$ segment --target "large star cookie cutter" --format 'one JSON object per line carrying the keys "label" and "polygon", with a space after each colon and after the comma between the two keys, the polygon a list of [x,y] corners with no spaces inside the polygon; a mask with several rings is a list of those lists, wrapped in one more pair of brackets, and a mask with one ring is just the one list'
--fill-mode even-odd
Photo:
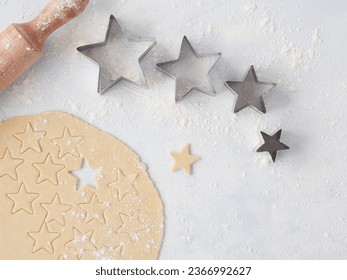
{"label": "large star cookie cutter", "polygon": [[154,42],[143,41],[128,38],[113,15],[111,14],[105,40],[102,42],[78,47],[77,50],[90,59],[99,65],[99,70],[98,93],[102,94],[123,79],[133,83],[136,85],[147,88],[147,82],[140,64],[141,61],[156,43]]}

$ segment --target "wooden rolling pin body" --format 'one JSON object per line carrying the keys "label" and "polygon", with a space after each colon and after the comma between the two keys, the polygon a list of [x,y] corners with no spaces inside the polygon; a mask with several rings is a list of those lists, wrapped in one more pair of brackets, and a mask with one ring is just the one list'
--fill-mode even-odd
{"label": "wooden rolling pin body", "polygon": [[54,0],[49,3],[37,17],[28,23],[18,24],[12,24],[0,34],[0,93],[6,88],[18,77],[38,60],[42,56],[44,44],[50,34],[74,18],[82,12],[88,4],[89,0]]}

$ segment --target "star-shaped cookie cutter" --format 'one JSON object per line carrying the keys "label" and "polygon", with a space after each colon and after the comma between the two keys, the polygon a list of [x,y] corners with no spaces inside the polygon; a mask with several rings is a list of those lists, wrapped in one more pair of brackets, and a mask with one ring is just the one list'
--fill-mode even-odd
{"label": "star-shaped cookie cutter", "polygon": [[217,62],[221,55],[221,53],[204,54],[202,55],[198,54],[192,46],[186,36],[184,36],[182,42],[179,57],[175,60],[158,63],[157,68],[163,72],[176,80],[176,88],[175,99],[176,103],[194,89],[209,95],[215,96],[215,90],[212,85],[209,77],[209,73]]}
{"label": "star-shaped cookie cutter", "polygon": [[281,129],[272,135],[268,135],[268,134],[262,131],[261,132],[262,138],[263,136],[264,144],[256,150],[258,151],[256,152],[268,152],[272,158],[273,162],[275,162],[277,154],[278,151],[283,150],[289,149],[289,147],[280,141],[282,131]]}
{"label": "star-shaped cookie cutter", "polygon": [[245,75],[241,82],[237,81],[229,81],[225,82],[225,86],[237,96],[235,103],[234,110],[234,114],[249,106],[253,108],[262,113],[266,113],[266,109],[263,96],[276,86],[276,83],[259,81],[258,79],[253,64],[248,70]]}
{"label": "star-shaped cookie cutter", "polygon": [[102,94],[123,79],[128,81],[136,85],[147,88],[147,82],[140,64],[141,60],[145,57],[155,44],[155,41],[140,41],[140,39],[128,38],[119,24],[113,15],[111,14],[105,40],[102,42],[78,47],[77,50],[90,59],[99,65],[99,70],[98,93]]}

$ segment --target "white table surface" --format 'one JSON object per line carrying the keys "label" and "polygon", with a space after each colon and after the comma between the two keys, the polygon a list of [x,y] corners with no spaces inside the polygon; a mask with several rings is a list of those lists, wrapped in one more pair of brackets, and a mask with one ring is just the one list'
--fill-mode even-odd
{"label": "white table surface", "polygon": [[[343,0],[326,1],[320,0],[289,1],[267,0],[260,1],[222,0],[185,1],[181,0],[92,0],[85,13],[49,38],[43,59],[20,78],[0,96],[0,120],[15,116],[58,110],[73,114],[122,140],[140,155],[157,187],[165,205],[165,234],[159,259],[345,259],[347,255],[347,63],[347,3]],[[158,43],[142,63],[149,85],[149,90],[138,88],[126,82],[122,82],[100,97],[96,92],[99,68],[77,52],[75,47],[100,41],[104,37],[110,13],[114,14],[122,26],[129,34],[155,38]],[[183,35],[187,35],[199,53],[222,52],[223,56],[211,74],[218,96],[213,97],[194,91],[175,106],[174,101],[174,80],[155,69],[155,63],[177,58]],[[235,96],[222,85],[225,80],[240,80],[250,64],[254,64],[260,80],[277,82],[279,86],[264,98],[269,113],[262,115],[249,108],[235,115],[232,111]],[[45,0],[0,0],[0,31],[13,22],[22,22],[31,19],[45,4]],[[268,155],[254,152],[261,143],[260,129],[271,133],[283,128],[282,139],[291,149],[280,154],[274,165]],[[202,158],[194,167],[194,175],[189,177],[182,172],[170,172],[172,161],[168,152],[181,149],[186,143],[190,143],[192,152]]]}

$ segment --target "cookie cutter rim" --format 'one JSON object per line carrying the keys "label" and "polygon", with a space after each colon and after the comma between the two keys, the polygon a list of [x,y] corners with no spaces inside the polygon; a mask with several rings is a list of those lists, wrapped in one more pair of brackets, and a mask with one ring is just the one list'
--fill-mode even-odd
{"label": "cookie cutter rim", "polygon": [[[83,53],[83,51],[107,45],[111,30],[113,24],[116,24],[126,40],[130,42],[136,42],[131,36],[127,36],[124,31],[122,27],[112,13],[109,18],[109,21],[106,33],[105,38],[102,42],[85,45],[77,47],[77,51],[87,58],[95,64],[99,66],[98,88],[97,92],[101,95],[103,94],[111,88],[122,80],[125,80],[140,87],[144,88],[148,88],[148,83],[146,77],[144,81],[146,85],[139,84],[127,78],[121,76],[117,79],[113,81],[107,86],[103,88],[101,78],[101,70],[102,68],[99,63],[98,63]],[[144,76],[145,76],[141,63],[142,59],[149,53],[151,49],[155,46],[156,42],[155,40],[151,41],[142,41],[145,42],[152,43],[142,55],[138,59],[139,66],[142,71]]]}
{"label": "cookie cutter rim", "polygon": [[[260,131],[261,134],[264,142],[256,151],[257,152],[265,152],[269,153],[273,162],[275,162],[277,157],[278,152],[284,150],[290,149],[291,148],[282,142],[280,140],[282,132],[282,129],[280,129],[270,135],[263,131]],[[267,149],[264,148],[269,145],[270,145],[269,143],[265,141],[264,135],[267,137],[271,138],[275,136],[276,136],[275,141],[282,145],[283,149],[280,149],[272,152],[272,153]]]}
{"label": "cookie cutter rim", "polygon": [[[242,81],[225,81],[224,84],[227,88],[227,89],[233,93],[236,97],[234,101],[234,113],[237,113],[242,110],[249,106],[258,112],[262,114],[266,114],[266,108],[264,100],[264,96],[270,92],[273,88],[277,86],[277,83],[260,81],[257,76],[256,72],[255,71],[254,65],[251,65],[246,72],[243,77]],[[249,73],[251,73],[255,83],[264,85],[268,85],[270,86],[259,98],[260,100],[261,110],[258,108],[250,104],[245,100],[241,97],[239,95],[231,86],[230,83],[237,84],[241,84],[245,82],[246,78]],[[241,98],[246,105],[240,107],[240,108],[236,109],[237,102],[238,98]]]}
{"label": "cookie cutter rim", "polygon": [[216,96],[216,91],[214,87],[213,86],[211,78],[209,74],[214,68],[216,64],[220,58],[222,54],[221,52],[213,53],[200,54],[196,52],[196,51],[188,39],[186,35],[184,35],[182,40],[178,58],[177,59],[161,62],[156,64],[156,68],[167,75],[174,79],[176,81],[175,86],[175,94],[177,91],[177,77],[159,67],[162,65],[167,64],[174,64],[180,60],[180,55],[182,51],[183,44],[186,43],[191,52],[193,53],[196,58],[203,58],[207,57],[218,56],[218,57],[215,62],[207,73],[206,76],[211,85],[213,92],[208,92],[197,87],[193,87],[182,96],[178,98],[177,99],[175,95],[175,103],[177,103],[182,99],[189,93],[194,90],[200,91],[201,92],[210,96]]}

